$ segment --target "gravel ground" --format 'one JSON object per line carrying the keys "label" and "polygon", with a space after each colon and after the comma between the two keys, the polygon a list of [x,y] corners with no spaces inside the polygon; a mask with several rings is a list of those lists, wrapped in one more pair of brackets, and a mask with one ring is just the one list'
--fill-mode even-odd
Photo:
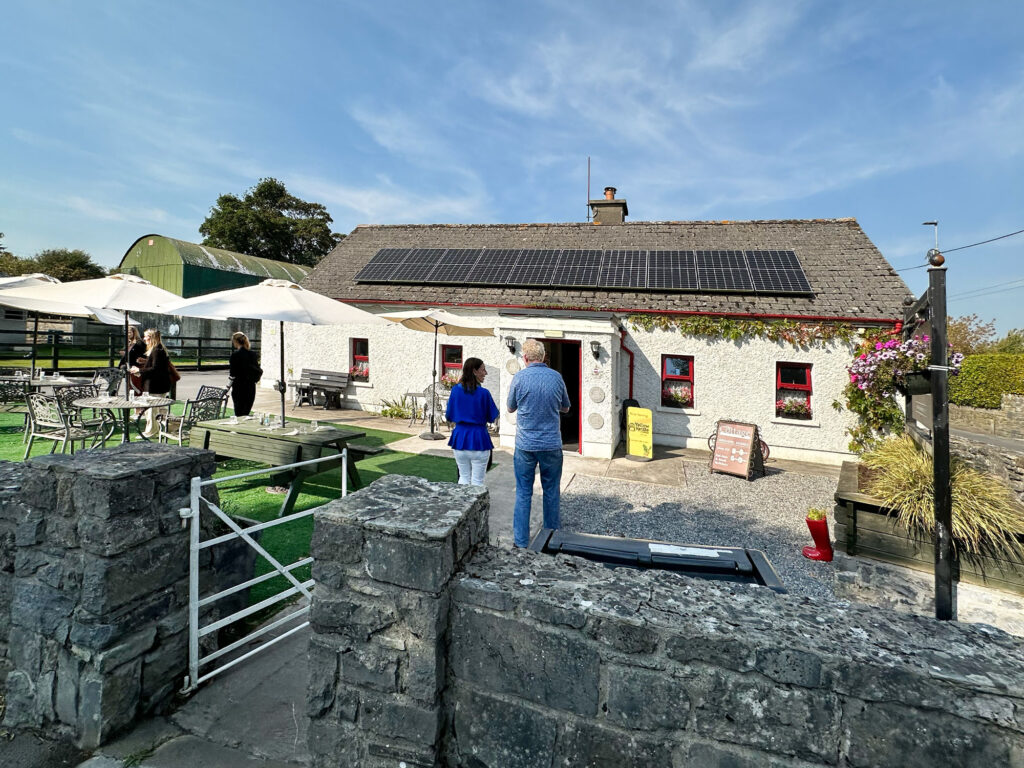
{"label": "gravel ground", "polygon": [[711,474],[703,464],[685,463],[685,487],[674,487],[576,475],[561,498],[562,527],[568,531],[650,539],[682,544],[741,547],[763,550],[790,593],[834,600],[831,564],[809,561],[802,556],[802,547],[812,543],[805,519],[807,509],[813,506],[831,508],[836,487],[836,478],[783,472],[773,473],[748,481],[729,475]]}

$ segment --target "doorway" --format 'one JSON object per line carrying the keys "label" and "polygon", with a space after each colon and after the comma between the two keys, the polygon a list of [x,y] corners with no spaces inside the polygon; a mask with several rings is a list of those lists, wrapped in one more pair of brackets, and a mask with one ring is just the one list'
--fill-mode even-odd
{"label": "doorway", "polygon": [[581,341],[576,341],[541,338],[537,340],[544,345],[546,353],[546,361],[549,367],[562,375],[569,395],[571,406],[569,411],[560,415],[560,427],[563,446],[563,451],[582,453],[581,436],[582,363],[581,356]]}

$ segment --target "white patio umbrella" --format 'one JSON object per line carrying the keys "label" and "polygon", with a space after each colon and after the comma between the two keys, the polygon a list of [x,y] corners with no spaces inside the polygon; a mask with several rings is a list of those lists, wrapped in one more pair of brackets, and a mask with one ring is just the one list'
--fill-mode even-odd
{"label": "white patio umbrella", "polygon": [[186,316],[217,319],[240,318],[280,321],[280,377],[275,387],[281,395],[281,421],[285,423],[285,393],[284,322],[292,322],[312,325],[385,324],[378,316],[304,288],[287,280],[269,279],[255,285],[208,294],[190,299],[167,303],[158,308],[161,312]]}
{"label": "white patio umbrella", "polygon": [[32,312],[34,317],[30,374],[33,378],[35,373],[38,326],[40,314],[48,314],[75,317],[88,317],[110,325],[120,325],[126,322],[126,316],[120,312],[87,306],[83,303],[33,298],[27,298],[11,292],[17,289],[38,288],[62,283],[59,279],[40,273],[33,273],[14,277],[0,278],[0,305]]}
{"label": "white patio umbrella", "polygon": [[[436,390],[438,353],[437,355],[438,335],[457,336],[495,336],[494,326],[485,325],[485,321],[462,317],[440,309],[425,309],[381,314],[380,317],[413,330],[434,333],[434,345],[432,371],[432,392]],[[430,430],[419,435],[421,438],[434,440],[443,439],[444,435],[435,430],[435,409],[430,402]]]}
{"label": "white patio umbrella", "polygon": [[[177,295],[153,285],[149,282],[135,275],[117,274],[100,278],[62,283],[46,283],[0,292],[0,303],[32,311],[56,314],[77,314],[73,312],[61,311],[60,306],[84,307],[89,313],[108,323],[113,319],[110,310],[127,311],[154,312],[159,305],[181,299]],[[126,348],[127,348],[129,318],[122,314],[117,322],[123,322]],[[130,386],[129,377],[125,376],[126,397]]]}

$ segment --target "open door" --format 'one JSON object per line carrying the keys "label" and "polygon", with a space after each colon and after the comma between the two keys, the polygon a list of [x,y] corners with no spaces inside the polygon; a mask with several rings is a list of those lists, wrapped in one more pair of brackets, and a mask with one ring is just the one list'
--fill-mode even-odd
{"label": "open door", "polygon": [[571,404],[570,411],[561,415],[560,422],[563,450],[582,453],[581,433],[582,363],[581,341],[546,339],[536,339],[544,345],[546,352],[546,364],[561,374],[566,385]]}

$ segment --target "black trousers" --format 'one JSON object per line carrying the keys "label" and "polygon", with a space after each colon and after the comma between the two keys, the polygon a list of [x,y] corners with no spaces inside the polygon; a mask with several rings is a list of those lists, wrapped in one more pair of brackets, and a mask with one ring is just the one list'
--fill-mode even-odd
{"label": "black trousers", "polygon": [[250,414],[255,399],[256,389],[256,383],[240,383],[237,381],[233,383],[231,391],[234,412],[236,416],[245,416]]}

